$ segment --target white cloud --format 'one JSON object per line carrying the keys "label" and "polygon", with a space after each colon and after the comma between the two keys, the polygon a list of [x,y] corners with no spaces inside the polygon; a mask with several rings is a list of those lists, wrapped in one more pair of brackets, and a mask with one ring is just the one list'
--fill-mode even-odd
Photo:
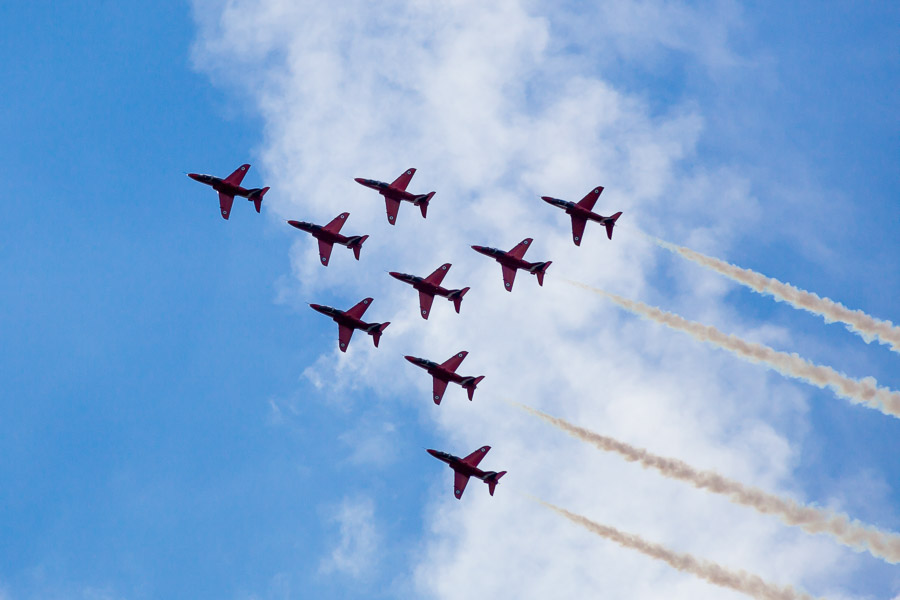
{"label": "white cloud", "polygon": [[375,523],[374,504],[370,498],[345,498],[332,515],[331,522],[338,526],[339,540],[329,556],[323,560],[320,566],[320,572],[327,574],[336,572],[356,578],[361,578],[371,573],[377,562],[377,551],[379,543],[379,535]]}
{"label": "white cloud", "polygon": [[[444,449],[460,455],[488,442],[494,449],[483,466],[509,472],[493,498],[475,481],[460,502],[450,494],[449,474],[436,464],[423,553],[414,566],[418,594],[434,598],[544,597],[725,598],[734,596],[605,542],[560,520],[524,495],[536,495],[596,520],[782,583],[805,585],[817,594],[831,592],[850,576],[859,559],[822,537],[812,537],[574,442],[501,401],[514,398],[606,434],[776,492],[804,493],[790,480],[804,425],[807,390],[680,335],[632,318],[601,299],[560,282],[564,276],[623,294],[715,316],[717,325],[734,332],[752,328],[765,338],[785,333],[743,321],[722,303],[728,288],[710,274],[692,273],[690,284],[654,289],[659,252],[633,229],[676,229],[678,239],[701,239],[703,250],[715,253],[752,224],[760,210],[739,173],[692,165],[704,118],[688,105],[654,115],[643,98],[617,90],[554,36],[560,23],[571,32],[603,36],[604,24],[594,12],[582,16],[538,2],[462,0],[324,4],[265,0],[231,0],[216,20],[203,15],[196,64],[253,97],[267,125],[262,153],[269,209],[278,217],[323,221],[349,209],[352,232],[371,234],[359,263],[339,254],[326,270],[319,266],[313,240],[301,235],[291,248],[293,283],[282,283],[281,300],[317,297],[344,308],[369,295],[376,299],[366,318],[392,321],[378,349],[357,333],[346,356],[330,346],[306,374],[318,388],[340,382],[342,395],[360,389],[428,415]],[[723,2],[710,15],[674,2],[602,4],[601,14],[614,19],[621,42],[683,49],[697,32],[707,56],[724,47],[734,12]],[[472,287],[458,316],[439,298],[427,323],[418,317],[414,292],[382,272],[389,269],[424,274],[447,261],[454,263],[447,283]],[[607,188],[596,208],[600,213],[625,212],[612,242],[590,224],[581,248],[573,247],[568,217],[538,200],[544,193],[576,201],[597,184]],[[429,403],[431,382],[425,373],[401,361],[403,353],[443,360],[461,348],[471,351],[459,372],[486,376],[472,403],[453,385],[439,408]],[[352,182],[356,175],[390,180],[411,165],[419,169],[410,191],[437,191],[425,221],[413,206],[402,205],[396,227],[387,225],[382,198]],[[502,289],[500,266],[467,248],[472,243],[509,248],[526,236],[535,237],[529,260],[553,259],[543,289],[527,273],[519,273],[512,295]],[[362,503],[339,518],[343,540],[326,565],[353,573],[355,552],[365,555],[373,542],[343,523],[371,527],[371,504]],[[672,14],[691,24],[674,39],[662,35]],[[656,15],[632,27],[636,15]]]}

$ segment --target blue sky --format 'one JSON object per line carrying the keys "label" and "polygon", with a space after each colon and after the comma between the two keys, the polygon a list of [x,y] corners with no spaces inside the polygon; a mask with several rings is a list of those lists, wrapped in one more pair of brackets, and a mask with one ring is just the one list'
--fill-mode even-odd
{"label": "blue sky", "polygon": [[[462,3],[433,10],[392,3],[390,19],[368,7],[320,7],[261,1],[222,3],[7,4],[0,8],[2,161],[9,191],[0,231],[0,337],[0,598],[299,598],[488,596],[492,578],[539,593],[563,582],[576,595],[631,589],[634,597],[725,597],[721,591],[565,526],[521,496],[533,493],[658,541],[830,597],[891,598],[900,593],[897,568],[719,502],[574,444],[502,403],[511,395],[582,424],[811,502],[835,507],[869,523],[900,531],[896,420],[741,362],[550,281],[543,289],[521,274],[512,295],[501,290],[499,269],[466,249],[473,242],[509,248],[528,234],[538,241],[528,258],[555,260],[549,274],[587,281],[898,389],[895,353],[811,316],[739,288],[642,242],[630,226],[749,267],[883,318],[898,320],[898,99],[897,9],[889,4],[798,3],[789,8],[728,3],[568,3],[555,14],[546,5],[511,2],[470,20]],[[567,222],[536,199],[543,193],[576,200],[598,183],[607,187],[599,209],[626,211],[611,245],[595,227],[579,250],[571,246]],[[460,371],[488,376],[471,404],[452,386],[440,409],[428,402],[429,381],[399,358],[410,353],[441,360],[462,347],[472,351]],[[511,471],[493,499],[474,481],[460,503],[451,497],[449,472],[422,450],[427,446],[465,454],[485,442],[495,447],[483,466]],[[455,263],[446,283],[473,286],[459,317],[439,298],[428,323],[415,319],[415,295],[381,271],[427,273],[447,260]],[[356,175],[390,180],[410,165],[420,168],[410,189],[438,192],[426,222],[404,205],[396,228],[386,225],[380,198],[351,182]],[[349,232],[371,234],[359,263],[338,247],[327,270],[316,265],[313,242],[283,223],[285,217],[324,222],[350,209]],[[338,355],[335,324],[304,306],[313,301],[346,308],[368,295],[376,298],[367,318],[393,321],[377,351],[358,334],[347,356]],[[186,171],[226,175],[243,161],[253,164],[246,185],[273,185],[260,216],[239,198],[228,222],[218,217],[215,194],[183,176]],[[580,560],[616,570],[605,580]],[[635,572],[641,585],[619,588]]]}

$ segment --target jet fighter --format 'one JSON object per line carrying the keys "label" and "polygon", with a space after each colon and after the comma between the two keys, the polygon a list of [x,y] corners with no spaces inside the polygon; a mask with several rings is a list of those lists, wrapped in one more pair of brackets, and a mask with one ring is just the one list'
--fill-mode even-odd
{"label": "jet fighter", "polygon": [[269,187],[261,188],[245,189],[240,185],[251,165],[243,164],[225,179],[210,175],[191,173],[186,174],[192,179],[210,186],[218,192],[222,217],[227,220],[230,214],[234,197],[239,196],[254,202],[257,214],[259,214],[263,197],[270,188]]}
{"label": "jet fighter", "polygon": [[343,212],[325,226],[294,220],[287,221],[287,223],[296,228],[309,233],[318,240],[320,259],[322,265],[327,266],[335,243],[345,246],[353,250],[355,258],[359,260],[362,244],[370,236],[344,236],[339,233],[350,213]]}
{"label": "jet fighter", "polygon": [[376,180],[361,178],[355,178],[356,182],[366,187],[377,190],[385,199],[388,220],[391,225],[395,224],[401,201],[406,201],[420,207],[422,218],[426,218],[427,205],[434,195],[435,191],[425,194],[413,194],[406,191],[407,187],[416,171],[416,168],[410,168],[390,184]]}
{"label": "jet fighter", "polygon": [[411,285],[419,292],[420,307],[422,318],[427,320],[435,295],[439,295],[453,302],[456,312],[460,312],[462,298],[470,288],[466,287],[462,289],[451,290],[441,287],[441,282],[451,267],[451,263],[445,263],[425,278],[397,272],[388,272],[393,277]]}
{"label": "jet fighter", "polygon": [[480,479],[488,485],[489,494],[493,496],[495,488],[501,478],[507,471],[496,472],[492,471],[483,471],[477,468],[478,465],[491,448],[490,446],[483,446],[463,459],[448,453],[427,448],[428,453],[447,464],[454,472],[454,494],[456,498],[460,499],[471,476]]}
{"label": "jet fighter", "polygon": [[380,323],[365,323],[361,318],[373,300],[372,298],[365,298],[346,312],[332,307],[311,303],[310,307],[319,312],[331,317],[339,326],[339,347],[342,352],[346,352],[349,343],[354,330],[358,329],[364,331],[373,337],[373,343],[377,348],[381,335],[390,322]]}
{"label": "jet fighter", "polygon": [[473,245],[473,249],[482,254],[493,258],[501,264],[505,288],[511,292],[515,278],[518,269],[523,269],[535,275],[540,286],[542,286],[544,274],[552,261],[532,263],[522,259],[533,238],[526,238],[508,252],[489,247]]}
{"label": "jet fighter", "polygon": [[483,380],[485,376],[461,376],[455,372],[467,355],[468,351],[461,351],[443,363],[439,364],[426,359],[410,356],[405,356],[406,360],[417,366],[426,370],[433,376],[433,400],[435,404],[439,405],[449,382],[460,384],[467,391],[468,399],[472,400],[477,385]]}
{"label": "jet fighter", "polygon": [[578,203],[562,200],[547,196],[542,196],[543,201],[563,209],[571,216],[574,244],[580,246],[587,220],[598,222],[606,227],[608,237],[611,241],[613,229],[617,219],[621,216],[622,212],[618,212],[607,218],[591,211],[595,203],[604,188],[600,185],[591,191]]}

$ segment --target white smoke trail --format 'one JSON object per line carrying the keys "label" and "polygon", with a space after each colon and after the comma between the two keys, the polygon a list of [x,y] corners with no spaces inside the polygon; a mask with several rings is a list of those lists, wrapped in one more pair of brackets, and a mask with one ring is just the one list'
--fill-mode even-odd
{"label": "white smoke trail", "polygon": [[579,440],[589,443],[604,451],[614,452],[631,462],[637,462],[643,467],[656,469],[664,476],[689,483],[698,488],[727,496],[732,502],[751,507],[762,513],[775,515],[787,524],[798,527],[810,533],[825,533],[847,546],[859,551],[865,550],[873,555],[890,563],[900,563],[900,535],[882,531],[854,520],[843,514],[836,514],[828,510],[804,506],[792,500],[779,497],[758,489],[727,478],[715,472],[698,470],[679,460],[655,455],[645,450],[577,426],[566,421],[525,405],[515,404],[520,408],[546,421]]}
{"label": "white smoke trail", "polygon": [[570,284],[606,297],[628,311],[676,330],[685,332],[700,341],[704,341],[731,352],[747,361],[765,365],[784,375],[802,380],[821,388],[828,388],[854,403],[864,405],[895,417],[900,417],[900,393],[878,385],[873,376],[857,380],[846,376],[827,366],[817,365],[797,355],[778,351],[762,344],[746,341],[733,335],[725,334],[714,327],[690,321],[678,315],[577,282],[565,280]]}
{"label": "white smoke trail", "polygon": [[699,559],[687,553],[678,553],[658,544],[647,541],[636,535],[619,531],[615,528],[597,523],[587,518],[538,499],[541,504],[573,522],[596,534],[625,547],[633,549],[653,558],[666,562],[675,569],[692,574],[716,585],[734,590],[762,600],[812,600],[813,596],[789,586],[778,586],[764,580],[760,577],[742,570],[731,570],[711,561]]}
{"label": "white smoke trail", "polygon": [[892,350],[900,353],[900,327],[895,326],[892,322],[875,318],[860,310],[854,310],[832,300],[798,288],[748,269],[742,268],[684,247],[661,240],[652,236],[648,236],[658,245],[702,266],[717,272],[762,294],[769,294],[777,300],[786,302],[795,307],[821,316],[828,322],[840,322],[845,324],[848,329],[858,334],[867,342],[877,339],[883,344],[890,345]]}

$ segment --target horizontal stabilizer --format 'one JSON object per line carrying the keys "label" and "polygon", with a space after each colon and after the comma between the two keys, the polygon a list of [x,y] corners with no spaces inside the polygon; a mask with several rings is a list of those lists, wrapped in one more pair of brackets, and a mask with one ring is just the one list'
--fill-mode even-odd
{"label": "horizontal stabilizer", "polygon": [[363,235],[352,238],[348,245],[353,251],[356,260],[360,260],[360,254],[361,248],[363,243],[368,239],[369,235]]}
{"label": "horizontal stabilizer", "polygon": [[473,379],[470,383],[465,384],[464,386],[467,392],[468,398],[471,402],[473,399],[474,393],[477,386],[484,378],[486,376],[479,376]]}
{"label": "horizontal stabilizer", "polygon": [[419,206],[423,218],[426,218],[426,215],[429,202],[436,193],[433,191],[416,200],[414,203]]}
{"label": "horizontal stabilizer", "polygon": [[532,268],[532,272],[536,275],[539,285],[542,286],[543,284],[543,280],[546,270],[552,263],[552,261],[547,261],[542,263],[538,263],[535,267]]}
{"label": "horizontal stabilizer", "polygon": [[488,486],[489,490],[489,494],[492,496],[494,495],[494,491],[498,482],[501,477],[507,473],[507,471],[504,471],[497,473],[489,479],[487,481]]}
{"label": "horizontal stabilizer", "polygon": [[468,286],[460,290],[456,290],[448,296],[452,300],[455,309],[458,314],[460,313],[461,303],[463,297],[470,289]]}
{"label": "horizontal stabilizer", "polygon": [[379,344],[380,338],[383,332],[390,323],[391,322],[385,322],[377,325],[377,327],[373,327],[369,332],[373,339],[374,346],[377,348]]}
{"label": "horizontal stabilizer", "polygon": [[255,208],[257,213],[260,213],[261,209],[261,203],[264,195],[269,191],[270,187],[265,187],[252,194],[251,193],[250,198],[254,203]]}
{"label": "horizontal stabilizer", "polygon": [[618,212],[611,216],[605,221],[605,225],[608,237],[611,241],[614,226],[617,220],[622,214],[622,212]]}

